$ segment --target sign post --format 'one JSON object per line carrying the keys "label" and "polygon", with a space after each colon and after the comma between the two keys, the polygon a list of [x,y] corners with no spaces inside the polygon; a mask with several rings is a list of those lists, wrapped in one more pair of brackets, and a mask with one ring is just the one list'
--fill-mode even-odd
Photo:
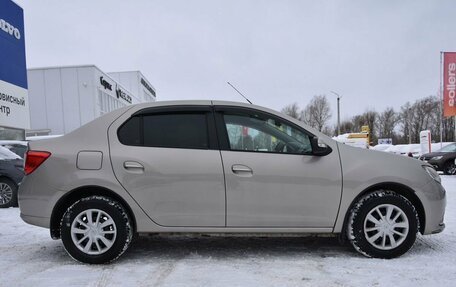
{"label": "sign post", "polygon": [[420,142],[421,154],[424,154],[432,152],[431,147],[431,133],[429,130],[425,130],[420,132]]}

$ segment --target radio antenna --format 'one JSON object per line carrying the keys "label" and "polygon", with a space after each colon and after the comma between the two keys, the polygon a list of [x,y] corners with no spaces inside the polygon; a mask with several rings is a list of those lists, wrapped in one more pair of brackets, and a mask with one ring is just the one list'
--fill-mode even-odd
{"label": "radio antenna", "polygon": [[228,84],[229,85],[239,94],[249,103],[252,104],[252,102],[237,89],[229,82],[227,82]]}

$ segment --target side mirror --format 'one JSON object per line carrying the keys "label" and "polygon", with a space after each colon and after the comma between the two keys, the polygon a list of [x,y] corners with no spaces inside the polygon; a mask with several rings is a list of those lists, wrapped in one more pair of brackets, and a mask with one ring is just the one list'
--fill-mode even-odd
{"label": "side mirror", "polygon": [[315,136],[316,137],[311,138],[311,140],[312,154],[316,156],[325,156],[331,153],[332,151],[332,149],[327,145],[319,140],[319,138]]}

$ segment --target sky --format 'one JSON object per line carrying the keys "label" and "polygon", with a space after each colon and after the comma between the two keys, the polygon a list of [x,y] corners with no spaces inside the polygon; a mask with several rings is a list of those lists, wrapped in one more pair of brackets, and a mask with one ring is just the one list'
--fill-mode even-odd
{"label": "sky", "polygon": [[110,1],[14,0],[24,9],[27,64],[28,68],[54,66],[94,64],[106,72],[140,70],[157,90],[157,100],[196,99],[214,99],[236,101],[244,101],[226,82],[231,82],[255,104],[278,110],[295,101],[303,108],[314,95],[326,95],[330,101],[333,115],[331,121],[336,122],[336,97],[331,90],[341,95],[341,120],[347,119],[368,109],[381,111],[388,106],[398,109],[403,103],[438,94],[440,82],[440,51],[456,51],[456,1],[375,1],[371,0],[355,1],[216,1],[138,1]]}

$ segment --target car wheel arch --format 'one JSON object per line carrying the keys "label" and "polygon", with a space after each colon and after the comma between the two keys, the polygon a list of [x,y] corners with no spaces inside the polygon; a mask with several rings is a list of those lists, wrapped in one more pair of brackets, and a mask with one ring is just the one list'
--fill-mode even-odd
{"label": "car wheel arch", "polygon": [[92,185],[88,186],[84,186],[78,187],[68,192],[58,200],[54,207],[51,215],[50,224],[50,234],[53,239],[60,239],[60,224],[62,217],[67,209],[74,203],[82,198],[95,195],[108,197],[119,202],[125,209],[131,219],[132,226],[135,233],[136,229],[136,219],[134,214],[131,208],[127,202],[120,196],[113,191],[107,188],[101,186]]}
{"label": "car wheel arch", "polygon": [[5,175],[0,175],[0,180],[3,179],[5,179],[11,181],[15,186],[17,188],[19,187],[17,183],[11,178]]}
{"label": "car wheel arch", "polygon": [[411,202],[417,211],[418,215],[419,223],[419,231],[422,235],[424,232],[426,219],[425,214],[424,207],[421,201],[418,197],[413,189],[403,184],[395,182],[382,182],[370,186],[365,189],[356,196],[351,203],[345,214],[341,235],[345,237],[347,224],[350,216],[350,212],[355,205],[361,198],[370,193],[377,190],[389,190],[403,196]]}

